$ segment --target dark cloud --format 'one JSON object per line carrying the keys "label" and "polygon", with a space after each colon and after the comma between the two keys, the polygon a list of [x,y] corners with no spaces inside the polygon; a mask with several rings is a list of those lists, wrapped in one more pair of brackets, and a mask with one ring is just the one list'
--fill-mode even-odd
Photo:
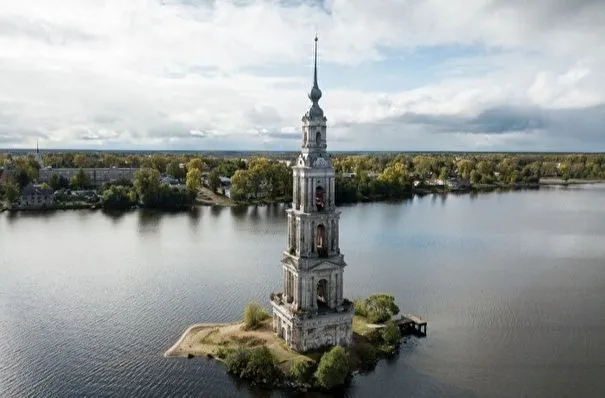
{"label": "dark cloud", "polygon": [[[398,117],[385,119],[372,123],[342,123],[332,126],[333,129],[346,129],[351,135],[363,140],[391,137],[393,139],[409,133],[428,137],[424,134],[446,135],[456,133],[497,135],[509,133],[527,133],[528,138],[532,133],[540,133],[540,147],[548,147],[559,150],[575,150],[581,148],[585,150],[605,150],[605,103],[590,107],[558,109],[550,108],[505,106],[488,108],[473,116],[423,114],[407,113]],[[442,142],[442,149],[447,149],[448,142]]]}
{"label": "dark cloud", "polygon": [[586,28],[590,26],[602,28],[605,17],[605,2],[602,0],[534,0],[530,1],[524,0],[493,0],[488,8],[496,10],[514,8],[520,11],[522,16],[542,28],[549,28],[572,25],[582,24],[582,28]]}
{"label": "dark cloud", "polygon": [[[442,115],[407,113],[396,118],[378,123],[421,125],[426,126],[428,131],[442,133],[500,134],[518,132],[532,132],[537,130],[555,132],[566,130],[570,132],[580,130],[583,134],[593,136],[594,134],[601,135],[605,124],[605,104],[586,108],[550,109],[535,107],[515,107],[507,106],[487,108],[475,116],[447,115]],[[605,135],[602,140],[605,142]]]}

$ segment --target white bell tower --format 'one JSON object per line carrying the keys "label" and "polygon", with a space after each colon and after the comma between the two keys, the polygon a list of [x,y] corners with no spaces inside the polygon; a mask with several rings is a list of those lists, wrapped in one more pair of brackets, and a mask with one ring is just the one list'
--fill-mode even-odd
{"label": "white bell tower", "polygon": [[302,141],[301,152],[293,169],[293,197],[292,208],[288,210],[287,249],[282,256],[283,292],[272,297],[274,331],[284,338],[291,348],[301,352],[325,346],[351,344],[353,307],[343,296],[344,269],[346,265],[339,244],[339,225],[340,213],[335,206],[335,173],[330,156],[327,152],[326,118],[318,103],[322,95],[317,83],[317,38],[315,36],[314,83],[309,95],[312,105],[302,118]]}

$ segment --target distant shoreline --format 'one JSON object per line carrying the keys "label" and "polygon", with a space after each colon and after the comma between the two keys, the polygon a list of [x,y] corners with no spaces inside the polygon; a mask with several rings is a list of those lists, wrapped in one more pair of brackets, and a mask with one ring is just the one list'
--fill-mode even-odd
{"label": "distant shoreline", "polygon": [[[227,197],[215,193],[208,195],[209,190],[205,188],[205,196],[199,199],[190,207],[178,209],[147,208],[138,206],[128,209],[105,209],[98,204],[88,204],[80,202],[74,203],[64,203],[50,207],[35,209],[12,209],[3,204],[0,207],[0,213],[5,212],[16,212],[20,211],[31,212],[40,211],[38,212],[64,210],[91,210],[124,211],[138,209],[147,209],[162,212],[187,211],[197,207],[211,207],[215,206],[224,207],[230,207],[267,205],[287,203],[291,201],[275,201],[271,202],[262,200],[245,202],[236,202]],[[477,184],[468,189],[460,190],[456,190],[444,189],[439,186],[433,186],[410,191],[407,197],[417,195],[440,194],[467,194],[481,192],[491,192],[499,190],[507,190],[538,189],[542,187],[578,185],[584,185],[605,184],[605,180],[591,180],[573,179],[565,180],[557,178],[543,178],[539,183],[531,184],[500,185],[492,184]],[[353,202],[347,202],[337,204],[339,205],[348,205],[358,203],[368,203],[381,202],[388,199],[376,198],[366,198]]]}

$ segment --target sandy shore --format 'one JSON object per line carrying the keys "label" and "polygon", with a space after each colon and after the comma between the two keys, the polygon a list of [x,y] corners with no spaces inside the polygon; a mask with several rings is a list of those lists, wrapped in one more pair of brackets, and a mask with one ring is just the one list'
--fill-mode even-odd
{"label": "sandy shore", "polygon": [[242,330],[243,322],[223,323],[205,323],[192,325],[186,330],[173,346],[164,353],[164,357],[185,357],[212,356],[216,358],[219,348],[250,348],[260,346],[266,346],[272,353],[280,366],[287,369],[290,363],[301,355],[289,349],[283,340],[278,337],[273,333],[270,320],[263,324],[261,328],[254,330]]}

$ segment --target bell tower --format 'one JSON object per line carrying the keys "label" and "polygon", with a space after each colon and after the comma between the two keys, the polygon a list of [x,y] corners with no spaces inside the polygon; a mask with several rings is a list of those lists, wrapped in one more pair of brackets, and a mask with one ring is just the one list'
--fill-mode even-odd
{"label": "bell tower", "polygon": [[295,350],[304,351],[330,345],[349,345],[352,338],[352,306],[343,296],[344,269],[346,265],[339,244],[339,225],[340,213],[335,206],[335,173],[330,156],[327,152],[326,117],[318,103],[322,96],[317,77],[317,37],[315,37],[314,58],[314,82],[309,95],[312,105],[302,118],[302,139],[301,152],[293,169],[293,202],[288,214],[287,248],[282,257],[283,292],[272,296],[274,330]]}

